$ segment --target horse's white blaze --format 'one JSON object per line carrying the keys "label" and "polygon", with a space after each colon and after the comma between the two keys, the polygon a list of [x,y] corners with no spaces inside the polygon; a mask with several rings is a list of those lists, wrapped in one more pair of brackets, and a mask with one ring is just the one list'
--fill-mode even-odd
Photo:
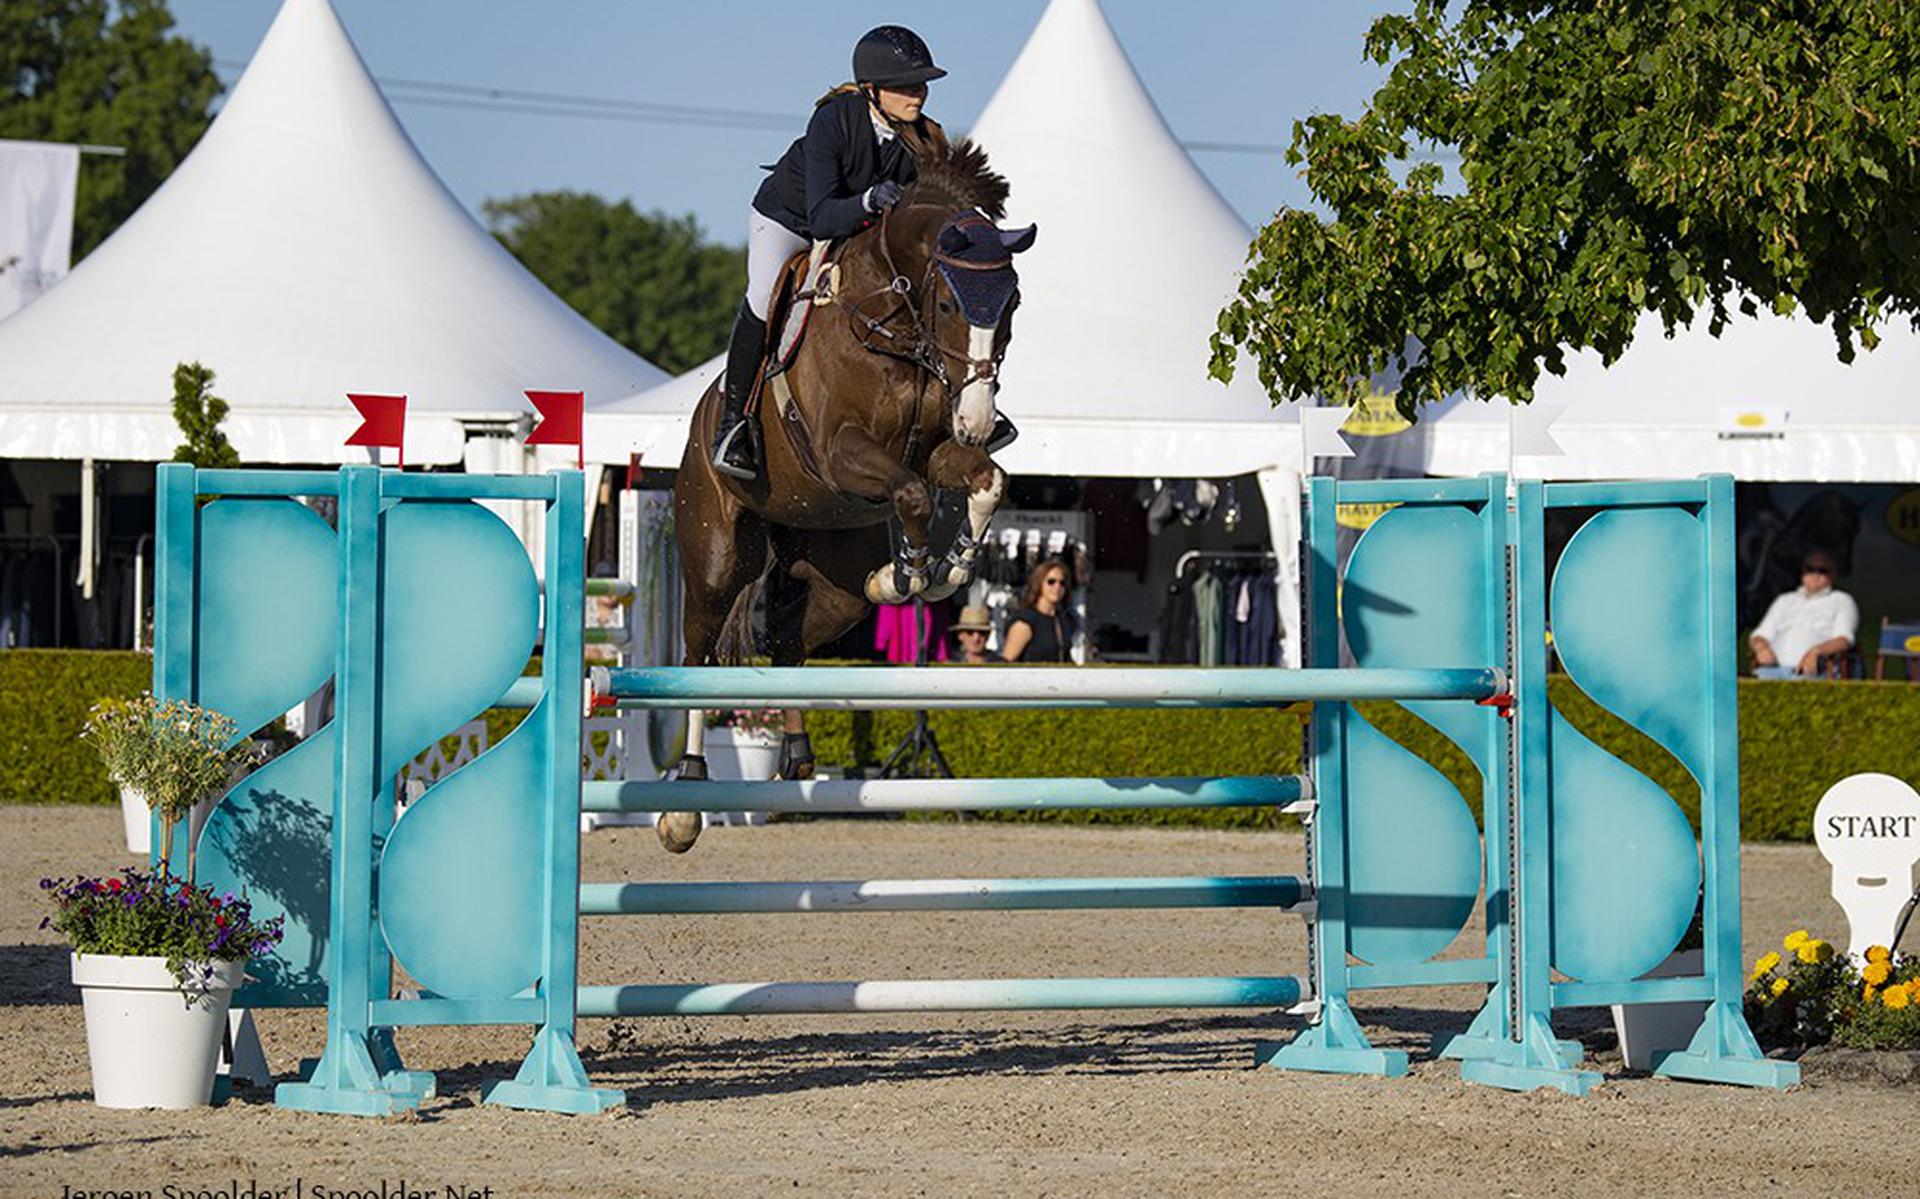
{"label": "horse's white blaze", "polygon": [[[954,434],[957,440],[969,445],[983,445],[991,432],[995,416],[994,383],[986,379],[976,379],[962,389],[955,407],[954,420]],[[992,328],[970,327],[968,357],[975,362],[991,362],[996,330]]]}

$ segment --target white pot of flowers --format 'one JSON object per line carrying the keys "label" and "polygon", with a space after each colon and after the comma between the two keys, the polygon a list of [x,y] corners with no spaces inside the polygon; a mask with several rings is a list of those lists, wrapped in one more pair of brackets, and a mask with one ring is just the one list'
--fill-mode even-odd
{"label": "white pot of flowers", "polygon": [[[121,785],[119,790],[125,835],[129,854],[145,859],[151,852],[151,812],[145,792],[133,787]],[[196,843],[209,815],[219,799],[219,795],[210,795],[194,806],[191,812],[188,837]]]}
{"label": "white pot of flowers", "polygon": [[145,858],[150,853],[151,839],[150,811],[145,794],[136,788],[123,784],[118,787],[128,853]]}
{"label": "white pot of flowers", "polygon": [[[1705,1018],[1707,1004],[1703,1000],[1612,1005],[1612,1015],[1626,1069],[1648,1071],[1653,1069],[1657,1054],[1686,1049]],[[1704,955],[1701,949],[1675,950],[1643,978],[1696,977],[1704,972]]]}
{"label": "white pot of flowers", "polygon": [[[710,778],[716,780],[766,780],[772,777],[779,764],[781,734],[767,729],[725,726],[708,730],[705,735],[704,748]],[[713,813],[712,823],[760,825],[767,821],[766,812]]]}
{"label": "white pot of flowers", "polygon": [[231,997],[243,977],[245,961],[217,961],[188,967],[188,984],[177,981],[165,957],[75,953],[72,957],[72,979],[81,990],[95,1102],[102,1107],[182,1109],[209,1104]]}

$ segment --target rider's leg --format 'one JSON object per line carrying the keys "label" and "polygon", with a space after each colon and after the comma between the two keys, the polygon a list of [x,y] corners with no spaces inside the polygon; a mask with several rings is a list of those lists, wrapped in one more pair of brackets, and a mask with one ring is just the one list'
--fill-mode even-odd
{"label": "rider's leg", "polygon": [[759,465],[750,434],[745,424],[745,405],[764,350],[766,326],[752,311],[748,303],[743,301],[734,319],[724,379],[722,412],[716,429],[713,462],[716,471],[748,481],[759,475]]}
{"label": "rider's leg", "polygon": [[750,480],[760,472],[751,437],[744,426],[745,406],[764,351],[768,308],[781,268],[793,255],[808,247],[807,241],[756,210],[750,210],[748,237],[748,286],[745,298],[735,318],[729,345],[723,392],[723,408],[715,434],[713,463],[716,469],[733,477]]}

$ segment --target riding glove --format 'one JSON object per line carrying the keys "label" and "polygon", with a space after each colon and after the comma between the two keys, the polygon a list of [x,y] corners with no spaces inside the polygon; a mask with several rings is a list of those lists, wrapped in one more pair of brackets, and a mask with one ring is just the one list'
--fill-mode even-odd
{"label": "riding glove", "polygon": [[876,214],[898,201],[902,193],[902,185],[892,180],[882,180],[869,188],[864,195],[863,204],[867,211]]}

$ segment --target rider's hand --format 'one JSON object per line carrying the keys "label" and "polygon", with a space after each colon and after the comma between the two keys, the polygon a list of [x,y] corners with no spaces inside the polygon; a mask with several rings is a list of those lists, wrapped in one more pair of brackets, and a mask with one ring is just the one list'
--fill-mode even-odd
{"label": "rider's hand", "polygon": [[902,193],[902,186],[893,180],[883,180],[869,188],[863,196],[863,205],[868,212],[876,214],[898,201]]}

